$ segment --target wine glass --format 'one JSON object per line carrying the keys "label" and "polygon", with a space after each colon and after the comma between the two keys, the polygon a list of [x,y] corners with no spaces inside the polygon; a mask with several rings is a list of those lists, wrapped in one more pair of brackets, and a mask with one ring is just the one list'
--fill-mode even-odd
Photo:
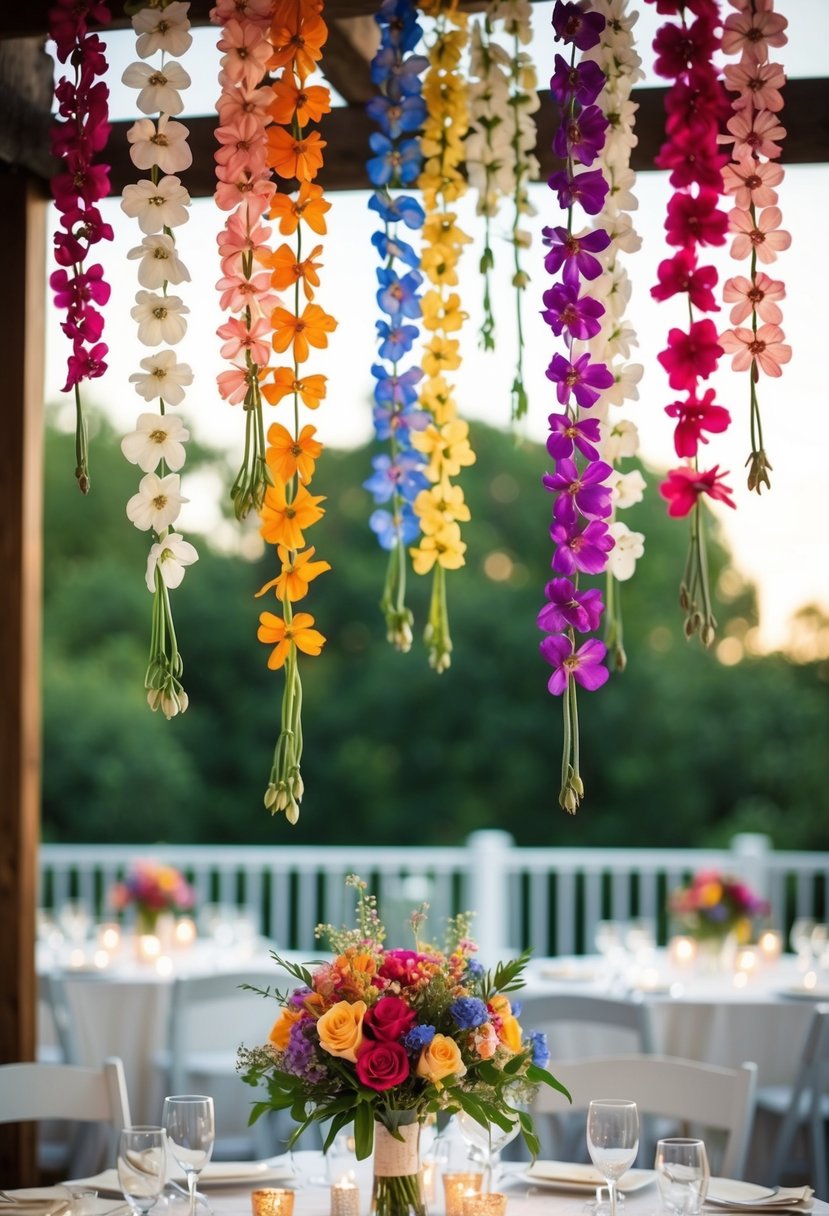
{"label": "wine glass", "polygon": [[143,1216],[156,1204],[164,1187],[166,1172],[166,1140],[164,1128],[154,1126],[136,1126],[123,1129],[119,1136],[117,1167],[119,1182],[125,1198],[132,1211]]}
{"label": "wine glass", "polygon": [[610,1216],[616,1216],[618,1179],[632,1166],[638,1152],[639,1136],[639,1122],[636,1102],[623,1099],[595,1099],[590,1101],[587,1120],[587,1145],[592,1162],[607,1183],[610,1203]]}
{"label": "wine glass", "polygon": [[656,1148],[655,1165],[658,1187],[664,1208],[678,1216],[697,1216],[707,1193],[710,1175],[709,1165],[704,1142],[698,1139],[678,1138],[667,1138],[658,1140]]}
{"label": "wine glass", "polygon": [[195,1216],[197,1200],[196,1189],[199,1175],[211,1157],[215,1136],[215,1124],[213,1100],[210,1096],[196,1095],[173,1095],[164,1098],[164,1125],[170,1150],[175,1159],[185,1172],[190,1202],[190,1216]]}
{"label": "wine glass", "polygon": [[520,1129],[520,1125],[517,1112],[512,1120],[512,1126],[508,1132],[494,1123],[481,1124],[470,1115],[462,1111],[456,1117],[461,1135],[471,1151],[470,1156],[483,1165],[482,1192],[491,1192],[494,1172],[499,1162],[500,1151],[518,1136]]}

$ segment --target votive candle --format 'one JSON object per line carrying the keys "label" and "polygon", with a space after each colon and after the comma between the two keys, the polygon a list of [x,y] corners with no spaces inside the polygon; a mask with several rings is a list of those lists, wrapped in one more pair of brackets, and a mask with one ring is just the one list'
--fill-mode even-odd
{"label": "votive candle", "polygon": [[265,1188],[252,1191],[251,1198],[253,1216],[292,1216],[294,1206],[295,1192],[290,1189]]}
{"label": "votive candle", "polygon": [[330,1210],[331,1216],[359,1216],[359,1188],[355,1182],[346,1177],[331,1186],[330,1191]]}
{"label": "votive candle", "polygon": [[697,942],[691,937],[680,935],[671,938],[668,949],[670,961],[676,966],[685,967],[692,965],[696,960],[698,952]]}
{"label": "votive candle", "polygon": [[445,1173],[443,1177],[446,1216],[463,1216],[463,1201],[466,1196],[471,1196],[480,1193],[483,1176],[481,1172],[470,1172]]}
{"label": "votive candle", "polygon": [[507,1195],[497,1192],[489,1192],[478,1194],[466,1194],[462,1201],[462,1216],[505,1216]]}
{"label": "votive candle", "polygon": [[764,959],[768,962],[775,962],[780,956],[782,952],[782,933],[778,930],[764,930],[760,935],[758,941],[759,948]]}

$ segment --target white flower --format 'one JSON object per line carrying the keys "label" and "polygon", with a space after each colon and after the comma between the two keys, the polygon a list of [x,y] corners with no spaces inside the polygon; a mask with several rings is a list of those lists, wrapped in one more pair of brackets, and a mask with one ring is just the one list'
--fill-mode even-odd
{"label": "white flower", "polygon": [[184,540],[181,534],[173,532],[168,534],[165,538],[152,545],[148,557],[146,573],[146,584],[151,593],[155,591],[155,573],[157,567],[164,584],[169,588],[177,588],[184,578],[186,566],[198,561],[198,554],[194,546]]}
{"label": "white flower", "polygon": [[602,429],[602,452],[605,460],[612,464],[618,463],[619,459],[634,455],[639,448],[639,435],[637,426],[629,420],[621,419],[608,428],[606,434],[604,425]]}
{"label": "white flower", "polygon": [[138,109],[143,113],[148,115],[162,112],[171,115],[180,114],[184,107],[179,91],[189,87],[191,83],[190,75],[178,64],[174,62],[165,65],[163,70],[144,63],[136,62],[127,67],[122,76],[122,82],[126,85],[140,90],[136,102]]}
{"label": "white flower", "polygon": [[625,509],[643,500],[646,483],[644,478],[640,471],[635,469],[625,473],[615,471],[610,479],[610,483],[614,505],[618,509]]}
{"label": "white flower", "polygon": [[[140,366],[144,369],[144,373],[134,373],[128,378],[138,392],[147,402],[159,397],[168,404],[178,406],[185,397],[184,387],[193,383],[193,371],[187,363],[178,363],[174,351],[163,350],[141,360]],[[170,467],[174,469],[181,467],[165,456]],[[179,437],[184,440],[190,436],[185,433]]]}
{"label": "white flower", "polygon": [[141,286],[151,290],[162,288],[165,282],[173,284],[190,281],[189,271],[179,257],[173,239],[164,232],[146,236],[139,245],[128,251],[127,256],[130,260],[141,259],[137,273],[138,280]]}
{"label": "white flower", "polygon": [[631,578],[635,571],[636,560],[644,554],[644,534],[631,531],[622,521],[613,521],[609,526],[609,530],[615,541],[615,545],[608,555],[608,568],[611,574],[619,581],[626,581]]}
{"label": "white flower", "polygon": [[147,179],[125,186],[122,195],[121,208],[128,217],[137,219],[142,232],[149,234],[158,232],[165,228],[174,228],[188,221],[187,207],[190,203],[190,195],[176,176],[165,176],[156,184]]}
{"label": "white flower", "polygon": [[159,294],[140,290],[136,295],[136,304],[131,310],[131,315],[138,325],[138,339],[143,345],[156,346],[164,343],[175,345],[184,335],[188,324],[182,315],[190,312],[178,296]]}
{"label": "white flower", "polygon": [[151,118],[138,119],[127,131],[127,139],[130,145],[130,156],[133,163],[138,169],[147,171],[157,166],[163,174],[175,174],[190,167],[193,159],[192,152],[187,141],[189,133],[188,126],[162,115],[156,124]]}
{"label": "white flower", "polygon": [[610,333],[606,335],[603,361],[607,361],[619,355],[629,359],[632,346],[638,346],[638,340],[636,332],[632,325],[625,320],[616,324]]}
{"label": "white flower", "polygon": [[180,476],[176,473],[171,473],[160,479],[154,472],[149,472],[140,480],[138,492],[128,500],[126,510],[127,516],[139,530],[146,531],[152,528],[156,533],[160,534],[173,523],[178,516],[182,505],[190,500],[180,495]]}
{"label": "white flower", "polygon": [[188,18],[189,0],[171,0],[162,11],[157,8],[143,8],[132,16],[133,29],[138,36],[136,43],[136,52],[142,60],[149,58],[157,52],[162,51],[174,57],[179,57],[185,53],[191,45],[190,23]]}
{"label": "white flower", "polygon": [[644,373],[643,365],[636,363],[610,365],[610,369],[614,376],[614,384],[604,392],[604,399],[610,404],[620,406],[626,400],[639,401],[638,384]]}
{"label": "white flower", "polygon": [[605,205],[607,212],[613,217],[624,211],[631,211],[638,209],[638,198],[632,193],[632,188],[635,183],[635,173],[629,166],[621,167],[610,165],[606,172],[610,187],[606,199]]}
{"label": "white flower", "polygon": [[[165,460],[171,470],[178,471],[185,462],[185,450],[183,445],[189,438],[189,432],[178,417],[143,412],[138,418],[136,430],[123,438],[121,444],[122,453],[128,461],[139,466],[144,473],[154,472],[161,460]],[[145,359],[144,364],[151,361]]]}

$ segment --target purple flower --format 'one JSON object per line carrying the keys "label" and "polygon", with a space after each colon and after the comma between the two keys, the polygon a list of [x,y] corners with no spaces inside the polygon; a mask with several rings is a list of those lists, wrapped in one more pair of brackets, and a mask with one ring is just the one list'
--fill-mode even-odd
{"label": "purple flower", "polygon": [[594,444],[600,441],[600,425],[598,419],[586,419],[574,422],[568,414],[551,414],[548,418],[551,433],[547,440],[547,450],[551,457],[557,461],[572,456],[574,446],[587,460],[599,460],[599,454]]}
{"label": "purple flower", "polygon": [[558,578],[549,581],[544,590],[549,602],[543,606],[537,616],[538,627],[546,632],[560,632],[572,627],[583,634],[598,629],[603,608],[601,592],[595,588],[579,592],[569,578]]}
{"label": "purple flower", "polygon": [[614,384],[614,374],[602,363],[591,363],[589,354],[584,354],[572,362],[560,354],[555,354],[546,372],[547,377],[557,385],[556,392],[558,401],[562,404],[567,404],[572,394],[580,407],[589,409],[598,399],[602,390]]}
{"label": "purple flower", "polygon": [[588,215],[598,214],[603,208],[609,187],[600,170],[592,170],[572,176],[565,170],[559,170],[551,175],[548,181],[549,187],[557,193],[559,205],[563,211],[578,203]]}
{"label": "purple flower", "polygon": [[563,265],[563,277],[565,282],[576,282],[580,276],[592,281],[602,273],[602,264],[592,254],[601,252],[609,246],[611,241],[610,234],[603,229],[597,229],[578,237],[571,234],[566,228],[558,226],[542,228],[542,243],[551,247],[545,258],[545,269],[552,274],[556,274]]}
{"label": "purple flower", "polygon": [[419,396],[416,387],[423,375],[422,369],[415,367],[409,368],[406,372],[399,374],[390,374],[382,364],[373,364],[371,370],[378,382],[375,387],[374,393],[375,401],[379,404],[391,403],[401,406],[408,406],[414,404]]}
{"label": "purple flower", "polygon": [[570,575],[577,571],[588,574],[599,574],[606,568],[607,560],[606,555],[614,546],[614,541],[606,524],[596,520],[591,520],[581,529],[566,526],[558,522],[551,524],[550,536],[557,546],[552,559],[552,568],[559,573]]}
{"label": "purple flower", "polygon": [[432,419],[426,411],[393,405],[377,405],[373,408],[373,418],[377,440],[387,440],[394,436],[399,446],[411,448],[410,431],[424,431]]}
{"label": "purple flower", "polygon": [[601,329],[600,317],[604,315],[606,309],[600,302],[588,296],[579,297],[577,284],[556,284],[545,291],[542,298],[545,308],[541,314],[556,336],[561,335],[566,329],[572,338],[583,340],[595,336]]}
{"label": "purple flower", "polygon": [[473,997],[459,997],[449,1005],[448,1012],[459,1028],[468,1030],[483,1025],[488,1019],[488,1013],[486,1005],[481,999]]}
{"label": "purple flower", "polygon": [[571,118],[560,123],[556,131],[553,142],[553,151],[559,158],[566,159],[569,155],[582,164],[587,166],[595,160],[604,144],[609,122],[598,106],[589,105]]}
{"label": "purple flower", "polygon": [[588,639],[577,651],[568,635],[550,635],[540,642],[540,649],[543,656],[555,669],[548,682],[548,689],[552,695],[563,695],[571,677],[587,691],[594,691],[603,685],[609,677],[609,672],[602,662],[606,654],[606,645],[597,639]]}
{"label": "purple flower", "polygon": [[573,66],[560,55],[556,53],[554,71],[550,81],[550,90],[557,101],[563,106],[573,98],[582,106],[593,105],[606,83],[606,78],[599,65],[590,59]]}
{"label": "purple flower", "polygon": [[315,1019],[309,1017],[298,1020],[291,1027],[288,1042],[281,1062],[284,1071],[312,1083],[323,1080],[326,1076],[326,1070],[316,1060],[313,1038],[316,1034],[316,1026]]}
{"label": "purple flower", "polygon": [[611,514],[611,486],[603,484],[612,472],[611,466],[602,461],[591,462],[580,472],[574,461],[566,458],[558,462],[556,474],[545,474],[541,480],[545,488],[556,495],[553,510],[554,520],[567,526],[574,526],[578,513],[589,519],[604,519]]}
{"label": "purple flower", "polygon": [[589,50],[599,44],[600,36],[606,25],[605,17],[596,12],[584,11],[578,3],[556,0],[552,21],[556,36],[556,40],[573,45],[581,51]]}
{"label": "purple flower", "polygon": [[401,324],[391,325],[385,321],[376,321],[376,327],[380,344],[378,351],[380,357],[395,363],[410,351],[420,332],[417,326]]}
{"label": "purple flower", "polygon": [[401,277],[391,268],[381,268],[376,271],[377,278],[380,288],[376,295],[379,307],[394,320],[402,316],[412,319],[421,317],[420,296],[416,293],[424,279],[418,270],[411,270]]}

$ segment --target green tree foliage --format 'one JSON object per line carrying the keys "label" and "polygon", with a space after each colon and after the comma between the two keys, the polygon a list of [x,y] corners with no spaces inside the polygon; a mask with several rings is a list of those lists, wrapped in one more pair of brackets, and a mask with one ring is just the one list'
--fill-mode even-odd
{"label": "green tree foliage", "polygon": [[[50,428],[47,437],[44,681],[44,836],[50,840],[306,843],[364,839],[366,843],[457,844],[478,827],[505,827],[523,844],[688,845],[722,842],[735,830],[767,830],[779,847],[829,847],[829,825],[817,813],[829,778],[827,664],[790,664],[780,656],[746,658],[730,667],[684,638],[676,593],[687,538],[684,525],[667,519],[652,482],[648,501],[626,513],[626,522],[646,533],[646,556],[623,593],[628,667],[599,692],[580,696],[586,801],[574,819],[557,807],[562,706],[545,691],[549,670],[539,655],[536,616],[550,572],[550,500],[539,484],[547,454],[480,425],[472,433],[479,460],[464,479],[474,520],[466,528],[468,567],[448,578],[454,650],[450,671],[436,677],[418,640],[426,612],[429,581],[409,575],[418,631],[412,653],[400,656],[386,642],[378,604],[386,561],[367,528],[370,498],[359,486],[370,470],[367,450],[326,453],[314,482],[328,509],[312,540],[335,569],[314,583],[312,611],[328,642],[321,658],[303,662],[306,794],[296,829],[270,816],[261,803],[278,724],[282,677],[266,670],[267,649],[255,641],[258,612],[269,604],[252,593],[278,571],[273,550],[256,562],[210,550],[209,538],[197,538],[201,559],[174,594],[190,709],[171,723],[149,711],[142,688],[151,604],[142,577],[149,541],[129,524],[122,508],[136,481],[107,425],[99,424],[93,493],[84,501],[61,472],[71,465],[71,438]],[[722,635],[740,639],[756,618],[754,593],[731,572],[720,581],[731,595],[717,607]],[[728,554],[714,545],[715,577],[728,569]]]}

